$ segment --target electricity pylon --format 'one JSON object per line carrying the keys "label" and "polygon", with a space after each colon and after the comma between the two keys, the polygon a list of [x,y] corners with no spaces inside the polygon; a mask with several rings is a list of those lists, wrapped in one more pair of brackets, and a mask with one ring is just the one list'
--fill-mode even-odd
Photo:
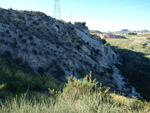
{"label": "electricity pylon", "polygon": [[53,14],[54,18],[59,19],[61,19],[61,9],[59,0],[55,0],[54,3],[54,7]]}

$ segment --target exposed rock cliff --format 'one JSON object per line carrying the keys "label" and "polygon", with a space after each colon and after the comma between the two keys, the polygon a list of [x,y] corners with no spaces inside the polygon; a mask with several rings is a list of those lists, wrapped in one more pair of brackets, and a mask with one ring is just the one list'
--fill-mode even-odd
{"label": "exposed rock cliff", "polygon": [[[125,87],[125,83],[123,81],[123,77],[119,74],[119,70],[115,66],[116,63],[119,63],[117,56],[113,50],[108,46],[103,45],[100,38],[98,39],[88,33],[88,27],[79,27],[79,25],[75,25],[67,23],[64,23],[46,15],[44,13],[38,12],[7,10],[0,8],[0,54],[9,56],[12,61],[18,61],[17,63],[21,66],[25,64],[33,69],[37,73],[42,73],[40,74],[46,73],[50,74],[57,78],[61,78],[72,75],[77,76],[78,78],[82,77],[92,71],[94,77],[95,77],[105,85],[113,87],[112,89],[120,90],[126,94],[131,94],[135,96],[136,92],[132,92],[129,87]],[[117,77],[114,75],[116,75],[122,78],[117,80],[113,77]]]}

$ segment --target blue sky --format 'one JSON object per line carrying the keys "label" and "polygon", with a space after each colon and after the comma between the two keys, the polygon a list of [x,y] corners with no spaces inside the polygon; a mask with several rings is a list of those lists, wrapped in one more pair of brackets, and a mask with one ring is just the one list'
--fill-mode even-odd
{"label": "blue sky", "polygon": [[[136,30],[141,30],[146,29],[150,30],[150,0],[60,0],[61,11],[63,20],[70,21],[70,16],[72,12],[72,21],[79,21],[83,22],[84,20],[89,28],[89,29],[93,29],[103,31],[115,31],[123,29]],[[23,10],[27,10],[40,11],[45,13],[48,15],[53,16],[54,0],[0,0],[0,7],[4,8],[8,8],[12,7],[14,9]]]}

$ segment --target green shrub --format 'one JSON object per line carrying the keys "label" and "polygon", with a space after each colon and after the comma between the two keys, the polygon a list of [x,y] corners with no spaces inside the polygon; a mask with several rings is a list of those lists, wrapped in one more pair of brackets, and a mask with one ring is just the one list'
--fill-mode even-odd
{"label": "green shrub", "polygon": [[56,69],[55,74],[57,77],[61,77],[65,75],[65,71],[58,65],[56,65]]}
{"label": "green shrub", "polygon": [[22,57],[18,57],[15,59],[15,63],[18,64],[22,63],[23,60]]}
{"label": "green shrub", "polygon": [[81,24],[85,26],[86,24],[86,22],[74,22],[74,24]]}
{"label": "green shrub", "polygon": [[78,79],[72,76],[71,76],[67,78],[68,80],[68,84],[67,82],[64,88],[63,91],[64,96],[71,98],[74,100],[78,99],[80,95],[87,94],[90,90],[90,92],[94,90],[92,89],[99,83],[95,81],[97,80],[96,79],[92,80],[92,76],[90,72],[90,76],[86,75],[87,76],[83,78],[83,81],[79,80],[76,80]]}
{"label": "green shrub", "polygon": [[34,39],[32,35],[30,35],[29,38],[29,40],[33,40]]}
{"label": "green shrub", "polygon": [[106,68],[107,72],[111,74],[113,74],[114,70],[113,72],[112,66],[111,68]]}
{"label": "green shrub", "polygon": [[70,65],[66,65],[70,72],[72,69],[72,67]]}
{"label": "green shrub", "polygon": [[147,40],[150,40],[150,37],[147,37]]}
{"label": "green shrub", "polygon": [[23,37],[20,33],[19,36],[19,38],[22,38]]}
{"label": "green shrub", "polygon": [[38,50],[34,49],[32,50],[35,55],[37,55],[37,51]]}
{"label": "green shrub", "polygon": [[7,85],[5,84],[1,84],[0,87],[0,91]]}
{"label": "green shrub", "polygon": [[102,39],[102,43],[105,44],[108,42],[104,39]]}
{"label": "green shrub", "polygon": [[3,39],[0,40],[1,43],[5,43],[5,40]]}
{"label": "green shrub", "polygon": [[9,69],[5,67],[0,65],[0,81],[3,82],[7,82],[9,79],[10,81],[10,79],[12,75],[12,74]]}
{"label": "green shrub", "polygon": [[39,89],[40,91],[43,90],[47,90],[48,88],[51,89],[57,90],[57,91],[62,89],[63,85],[63,82],[59,82],[61,81],[55,79],[50,75],[40,75],[42,76],[37,76],[33,78],[32,77],[33,85],[32,83],[32,88],[29,89],[36,90],[38,91]]}
{"label": "green shrub", "polygon": [[22,93],[26,92],[29,87],[30,87],[32,83],[31,78],[30,76],[20,71],[18,71],[12,76],[10,77],[12,78],[8,78],[11,80],[7,81],[6,86],[6,90],[14,93]]}
{"label": "green shrub", "polygon": [[22,39],[22,42],[26,44],[27,43],[27,39]]}
{"label": "green shrub", "polygon": [[3,37],[6,35],[3,33],[0,35]]}
{"label": "green shrub", "polygon": [[81,48],[81,46],[80,45],[76,45],[76,49],[79,51]]}
{"label": "green shrub", "polygon": [[61,19],[59,19],[59,23],[60,22],[64,24],[66,24],[66,21]]}
{"label": "green shrub", "polygon": [[6,52],[5,50],[5,53],[6,57],[10,57],[11,53],[11,52],[7,50]]}
{"label": "green shrub", "polygon": [[33,21],[34,26],[35,25],[39,25],[39,22],[35,21]]}
{"label": "green shrub", "polygon": [[18,42],[17,41],[13,41],[15,42],[11,42],[13,43],[11,44],[12,48],[17,48]]}
{"label": "green shrub", "polygon": [[10,31],[8,30],[5,31],[7,32],[5,33],[10,34]]}
{"label": "green shrub", "polygon": [[44,74],[44,68],[40,67],[39,67],[37,71],[38,73],[43,74]]}

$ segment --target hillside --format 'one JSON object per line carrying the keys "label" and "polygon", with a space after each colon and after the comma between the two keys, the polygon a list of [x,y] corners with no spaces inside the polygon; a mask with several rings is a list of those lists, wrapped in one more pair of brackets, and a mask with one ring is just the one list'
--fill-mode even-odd
{"label": "hillside", "polygon": [[140,95],[136,93],[133,87],[126,87],[126,83],[123,81],[124,79],[119,72],[115,65],[115,64],[119,63],[118,57],[112,49],[108,46],[103,45],[100,38],[95,39],[95,36],[90,35],[87,28],[85,27],[85,23],[79,23],[75,24],[75,25],[54,19],[40,12],[19,11],[11,10],[0,9],[0,53],[3,57],[7,57],[7,62],[14,62],[18,65],[22,67],[26,70],[32,70],[33,73],[38,74],[46,74],[51,75],[57,79],[60,79],[64,81],[67,76],[73,75],[78,78],[82,78],[91,71],[92,71],[94,78],[96,78],[105,85],[110,86],[112,91],[116,90],[121,91],[126,95]]}
{"label": "hillside", "polygon": [[131,32],[127,29],[121,29],[123,30],[119,31],[120,32]]}
{"label": "hillside", "polygon": [[150,31],[148,30],[134,30],[122,29],[122,30],[115,32],[112,33],[117,34],[122,34],[126,33],[126,34],[131,32],[131,33],[144,34],[150,34]]}

